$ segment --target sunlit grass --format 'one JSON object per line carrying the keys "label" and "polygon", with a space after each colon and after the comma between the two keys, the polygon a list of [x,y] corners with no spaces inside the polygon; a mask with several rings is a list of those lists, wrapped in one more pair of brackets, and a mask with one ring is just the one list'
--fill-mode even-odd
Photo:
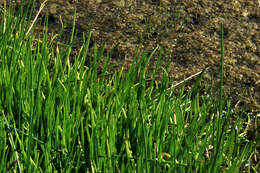
{"label": "sunlit grass", "polygon": [[[69,61],[74,38],[74,31],[66,50],[60,49],[53,39],[49,40],[45,32],[43,39],[37,39],[37,35],[32,32],[26,36],[30,24],[21,13],[22,16],[12,17],[5,15],[6,19],[0,26],[1,35],[0,44],[0,131],[0,154],[1,160],[0,164],[1,172],[9,171],[14,172],[225,172],[239,172],[246,168],[257,171],[257,167],[250,167],[250,160],[259,141],[249,141],[243,136],[244,130],[241,119],[232,114],[232,108],[229,101],[222,96],[223,74],[223,43],[222,45],[219,96],[212,95],[209,88],[206,95],[200,95],[201,83],[204,71],[199,74],[193,88],[188,92],[184,92],[183,88],[173,89],[168,77],[168,68],[160,65],[162,61],[167,62],[167,57],[160,56],[156,58],[158,64],[152,73],[147,70],[149,61],[157,51],[163,51],[159,46],[150,54],[144,52],[139,56],[133,57],[133,62],[125,74],[123,67],[111,75],[106,75],[110,69],[109,64],[110,57],[103,55],[104,47],[94,46],[93,59],[86,59],[91,35],[91,31],[87,35],[81,48],[73,63]],[[156,81],[155,76],[160,67],[164,73],[161,81]],[[105,59],[102,72],[98,75],[98,69],[101,59]],[[85,67],[86,60],[91,64]]]}

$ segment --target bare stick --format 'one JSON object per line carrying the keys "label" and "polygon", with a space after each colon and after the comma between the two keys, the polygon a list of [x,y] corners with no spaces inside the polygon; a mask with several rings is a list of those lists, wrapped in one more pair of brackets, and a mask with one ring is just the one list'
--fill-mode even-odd
{"label": "bare stick", "polygon": [[31,30],[39,15],[42,10],[45,6],[45,3],[49,0],[45,0],[41,5],[39,10],[33,21],[26,34],[27,37],[28,35]]}
{"label": "bare stick", "polygon": [[[203,69],[202,71],[200,71],[192,75],[187,78],[172,86],[171,89],[175,88],[185,82],[197,76],[201,73],[202,73]],[[206,70],[207,70],[211,67],[207,67]]]}

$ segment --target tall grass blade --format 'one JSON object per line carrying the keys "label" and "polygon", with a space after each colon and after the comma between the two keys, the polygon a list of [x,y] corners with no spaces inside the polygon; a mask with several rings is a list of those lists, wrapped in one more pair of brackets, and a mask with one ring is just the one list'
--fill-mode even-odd
{"label": "tall grass blade", "polygon": [[[221,128],[221,122],[224,127],[226,123],[226,121],[223,123],[223,103],[222,99],[223,91],[223,83],[224,57],[224,47],[223,43],[224,39],[224,30],[223,25],[222,23],[220,27],[221,45],[221,50],[220,69],[220,78],[219,89],[218,104],[218,108],[216,114],[217,117],[219,118],[215,119],[214,124],[217,123],[217,129],[216,140],[214,143],[214,150],[212,160],[213,158],[212,162],[210,172],[214,173],[218,169],[219,163],[218,165],[217,161],[221,152],[220,147],[221,147],[222,139],[224,131],[224,128]],[[224,119],[226,120],[226,118]],[[213,127],[214,130],[214,126]]]}

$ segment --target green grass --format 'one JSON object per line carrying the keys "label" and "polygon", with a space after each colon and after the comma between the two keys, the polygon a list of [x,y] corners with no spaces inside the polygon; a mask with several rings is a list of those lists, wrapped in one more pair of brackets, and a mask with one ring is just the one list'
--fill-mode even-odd
{"label": "green grass", "polygon": [[[6,17],[5,22],[1,22],[0,29],[0,129],[0,172],[135,172],[240,172],[246,169],[256,173],[259,165],[252,165],[250,161],[259,142],[260,141],[249,141],[243,136],[244,131],[243,120],[234,114],[229,101],[222,96],[223,74],[223,37],[221,45],[222,50],[220,75],[219,96],[212,95],[209,88],[204,95],[200,95],[202,86],[203,72],[199,75],[193,87],[189,92],[185,92],[183,88],[170,89],[172,84],[168,76],[168,66],[162,67],[162,61],[168,62],[167,57],[157,57],[157,68],[150,73],[147,68],[150,59],[156,51],[163,51],[158,47],[150,54],[142,53],[141,57],[135,57],[126,74],[123,68],[108,76],[110,56],[103,56],[104,46],[99,48],[95,45],[93,59],[89,59],[90,65],[84,66],[91,35],[91,31],[87,36],[74,62],[70,64],[69,59],[74,38],[74,32],[72,32],[71,40],[66,50],[59,49],[54,39],[47,39],[47,32],[40,41],[34,33],[26,34],[31,23],[25,20],[25,15],[21,12],[15,17],[11,15],[2,15],[1,18]],[[155,81],[155,75],[161,67],[163,72],[162,81]],[[98,69],[101,59],[105,59],[102,72],[98,75]]]}

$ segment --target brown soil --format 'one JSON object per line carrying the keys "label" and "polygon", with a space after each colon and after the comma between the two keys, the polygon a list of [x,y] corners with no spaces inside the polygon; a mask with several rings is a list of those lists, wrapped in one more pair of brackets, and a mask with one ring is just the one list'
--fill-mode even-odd
{"label": "brown soil", "polygon": [[[226,93],[228,93],[234,104],[242,106],[249,106],[251,110],[259,110],[260,96],[260,31],[260,4],[254,1],[240,0],[230,0],[228,3],[224,0],[210,1],[204,0],[200,1],[196,0],[189,0],[181,3],[175,0],[163,0],[159,1],[153,0],[141,2],[128,0],[128,3],[122,0],[91,1],[83,0],[66,1],[62,0],[49,0],[47,6],[42,14],[49,13],[49,31],[59,32],[61,26],[60,21],[67,23],[66,34],[69,37],[72,26],[74,10],[77,9],[76,22],[76,28],[79,33],[84,32],[93,31],[92,40],[100,45],[105,42],[107,52],[111,51],[114,47],[113,61],[130,61],[137,49],[151,51],[158,45],[162,46],[164,50],[169,49],[168,57],[171,61],[170,73],[172,79],[178,82],[200,71],[206,67],[210,67],[206,75],[206,81],[217,82],[219,74],[220,54],[220,24],[223,23],[224,27],[224,37],[225,75],[224,86]],[[78,34],[76,45],[80,46],[81,42],[81,34]]]}

